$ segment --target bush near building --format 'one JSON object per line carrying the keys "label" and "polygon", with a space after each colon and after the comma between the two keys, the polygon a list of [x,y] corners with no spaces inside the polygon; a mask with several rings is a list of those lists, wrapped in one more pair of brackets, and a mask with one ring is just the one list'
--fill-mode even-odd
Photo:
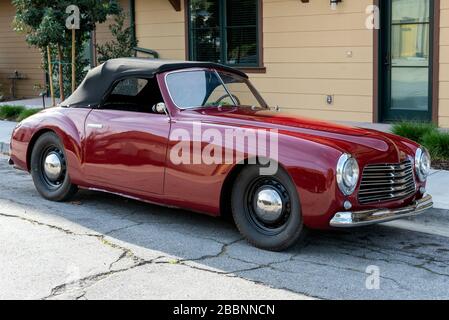
{"label": "bush near building", "polygon": [[422,145],[429,150],[432,158],[432,164],[435,169],[444,169],[449,170],[449,132],[440,130],[433,124],[428,123],[410,122],[401,122],[393,125],[392,131],[393,133],[404,137],[414,141]]}
{"label": "bush near building", "polygon": [[37,108],[33,109],[28,109],[23,106],[7,105],[2,105],[4,106],[0,106],[0,120],[17,121],[21,121],[30,116],[42,110]]}

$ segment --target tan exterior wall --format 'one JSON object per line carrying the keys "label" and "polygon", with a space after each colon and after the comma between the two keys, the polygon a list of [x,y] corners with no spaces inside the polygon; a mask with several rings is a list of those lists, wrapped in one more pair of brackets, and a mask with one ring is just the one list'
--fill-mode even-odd
{"label": "tan exterior wall", "polygon": [[155,50],[159,53],[161,58],[172,59],[185,59],[185,36],[184,9],[180,12],[176,12],[168,0],[135,0],[136,35],[139,42],[139,47]]}
{"label": "tan exterior wall", "polygon": [[[345,1],[338,5],[338,11],[331,11],[328,1],[313,1],[305,4],[297,0],[263,0],[263,30],[264,62],[267,72],[263,74],[251,74],[251,79],[270,105],[280,105],[286,111],[306,116],[332,120],[372,121],[373,117],[372,105],[373,85],[373,33],[365,28],[366,7],[373,2],[369,0]],[[185,59],[185,36],[184,11],[176,12],[167,0],[136,0],[136,22],[137,36],[140,46],[158,51],[162,58]],[[334,104],[329,106],[326,102],[327,95],[334,95]],[[348,52],[352,52],[352,57],[348,57]]]}
{"label": "tan exterior wall", "polygon": [[[365,27],[366,7],[373,2],[369,0],[343,1],[335,12],[331,10],[328,1],[311,1],[305,4],[299,1],[263,0],[264,63],[267,70],[266,74],[253,75],[252,80],[272,106],[277,104],[285,110],[296,114],[330,120],[372,121],[373,69],[373,33]],[[327,95],[334,95],[334,104],[328,105],[326,101]]]}
{"label": "tan exterior wall", "polygon": [[440,23],[440,75],[439,98],[439,125],[443,127],[449,128],[449,1],[445,0],[441,0]]}
{"label": "tan exterior wall", "polygon": [[18,34],[13,30],[12,23],[15,14],[15,10],[10,0],[0,0],[0,81],[3,85],[3,90],[6,95],[10,96],[11,81],[7,78],[12,75],[15,70],[27,77],[27,79],[17,81],[16,90],[16,96],[20,98],[25,97],[32,97],[39,94],[32,89],[35,84],[45,85],[45,74],[41,67],[41,57],[40,53],[37,49],[29,47],[25,41],[25,36]]}
{"label": "tan exterior wall", "polygon": [[[110,16],[105,22],[101,24],[97,24],[96,29],[97,44],[102,44],[113,39],[112,35],[109,29],[109,26],[114,23],[115,19],[114,16]],[[129,20],[129,15],[130,1],[128,0],[120,0],[120,4],[123,9],[128,15],[127,23],[129,24],[130,18]]]}

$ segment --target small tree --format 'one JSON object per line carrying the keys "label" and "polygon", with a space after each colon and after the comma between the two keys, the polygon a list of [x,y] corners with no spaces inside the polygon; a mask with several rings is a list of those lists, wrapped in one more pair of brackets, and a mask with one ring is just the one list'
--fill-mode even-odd
{"label": "small tree", "polygon": [[130,26],[125,28],[125,24],[127,16],[124,12],[119,13],[121,14],[116,15],[114,23],[109,26],[109,29],[114,38],[114,40],[106,42],[102,45],[97,45],[98,56],[98,61],[102,63],[110,59],[125,57],[130,57],[134,55],[134,49],[138,44],[134,37],[132,28]]}
{"label": "small tree", "polygon": [[80,29],[76,31],[76,54],[77,84],[81,81],[85,74],[84,69],[88,66],[86,60],[83,55],[84,48],[84,44],[90,37],[90,32],[94,30],[97,23],[102,23],[106,21],[108,15],[113,14],[118,14],[122,11],[117,0],[62,0],[58,1],[50,0],[11,0],[16,9],[15,24],[15,31],[27,34],[26,40],[29,45],[39,48],[42,53],[43,61],[43,67],[47,70],[48,63],[47,58],[47,48],[50,48],[52,53],[51,58],[52,61],[59,61],[59,68],[53,68],[54,72],[48,76],[55,77],[55,73],[63,80],[60,89],[60,96],[63,97],[64,88],[70,88],[71,79],[70,72],[72,66],[70,60],[70,55],[72,43],[72,37],[71,30],[66,29],[66,19],[70,16],[66,12],[66,8],[70,5],[75,5],[79,8],[80,14]]}

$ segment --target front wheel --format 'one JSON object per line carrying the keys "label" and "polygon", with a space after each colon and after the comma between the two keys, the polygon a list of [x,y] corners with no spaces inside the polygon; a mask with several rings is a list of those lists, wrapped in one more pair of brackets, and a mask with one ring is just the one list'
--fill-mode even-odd
{"label": "front wheel", "polygon": [[38,138],[33,148],[31,156],[31,172],[34,184],[40,195],[46,199],[53,201],[65,201],[71,198],[78,190],[77,186],[71,183],[68,171],[66,156],[63,145],[57,135],[52,132],[47,132]]}
{"label": "front wheel", "polygon": [[259,248],[274,251],[280,251],[286,249],[298,241],[304,235],[305,231],[302,218],[299,198],[295,186],[286,172],[281,169],[274,175],[270,176],[264,176],[260,175],[260,166],[249,166],[244,168],[237,178],[232,191],[231,203],[232,207],[233,217],[237,227],[241,233],[250,243]]}

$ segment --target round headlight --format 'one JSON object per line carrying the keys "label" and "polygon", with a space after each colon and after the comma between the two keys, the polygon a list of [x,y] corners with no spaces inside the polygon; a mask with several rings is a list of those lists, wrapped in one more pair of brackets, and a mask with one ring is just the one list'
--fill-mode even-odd
{"label": "round headlight", "polygon": [[423,182],[426,180],[430,173],[431,167],[431,160],[430,156],[428,152],[425,148],[420,148],[416,151],[415,160],[415,170],[418,177],[421,182]]}
{"label": "round headlight", "polygon": [[350,195],[354,192],[358,182],[359,178],[359,167],[357,162],[354,158],[347,154],[343,154],[340,158],[337,165],[337,172],[336,176],[338,185],[343,194]]}

